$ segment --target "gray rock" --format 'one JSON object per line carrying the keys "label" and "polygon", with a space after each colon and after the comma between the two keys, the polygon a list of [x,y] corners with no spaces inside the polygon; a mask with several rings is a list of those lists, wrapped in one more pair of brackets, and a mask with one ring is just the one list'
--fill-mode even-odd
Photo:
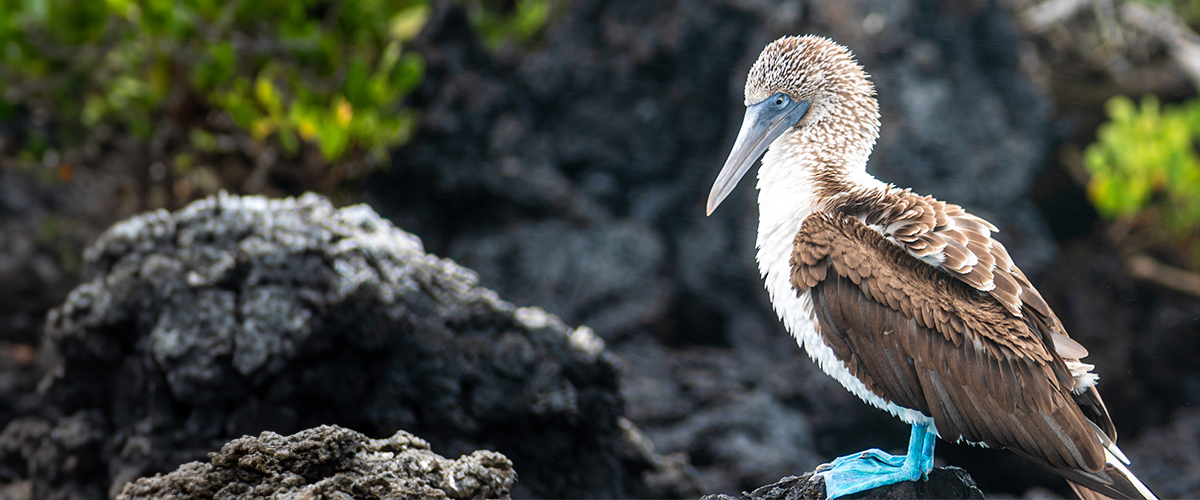
{"label": "gray rock", "polygon": [[[11,423],[0,436],[0,463],[10,464],[36,497],[61,495],[94,498],[115,495],[125,482],[201,458],[234,437],[270,430],[284,435],[332,421],[380,437],[402,428],[417,432],[447,454],[468,454],[477,449],[495,449],[510,457],[523,474],[515,496],[572,497],[651,496],[642,474],[657,474],[657,488],[690,489],[662,480],[684,464],[659,459],[634,437],[636,429],[624,419],[614,359],[590,328],[572,328],[539,308],[517,308],[478,284],[476,273],[427,253],[418,238],[395,227],[364,205],[335,209],[325,198],[311,194],[296,199],[220,196],[198,201],[175,213],[161,211],[140,215],[111,227],[86,251],[84,281],[49,315],[43,350],[55,359],[42,385],[42,411]],[[88,439],[45,440],[74,419],[87,421]]]}
{"label": "gray rock", "polygon": [[[0,170],[0,282],[5,284],[0,290],[0,340],[35,344],[45,311],[59,303],[77,282],[78,252],[108,224],[97,226],[86,212],[95,208],[87,203],[96,201],[96,195],[69,188],[51,189],[35,178],[16,169],[6,167]],[[0,125],[0,138],[4,128]]]}
{"label": "gray rock", "polygon": [[650,325],[666,312],[665,294],[655,273],[662,263],[664,249],[658,234],[640,225],[621,223],[583,229],[571,228],[557,221],[523,227],[512,231],[480,238],[461,238],[449,252],[454,259],[479,263],[476,272],[504,281],[504,274],[518,268],[526,271],[511,277],[510,291],[543,308],[580,321],[599,331],[613,333],[633,324]]}
{"label": "gray rock", "polygon": [[[929,475],[927,480],[900,482],[844,497],[850,499],[877,499],[900,500],[940,499],[983,499],[984,495],[976,486],[974,481],[964,470],[954,467],[937,467]],[[795,476],[786,477],[775,483],[760,487],[751,492],[745,492],[737,498],[725,494],[705,495],[701,500],[794,500],[809,499],[818,500],[826,498],[823,479],[810,472],[799,477]]]}
{"label": "gray rock", "polygon": [[1195,452],[1200,445],[1200,411],[1193,409],[1178,410],[1169,423],[1158,428],[1148,429],[1135,441],[1121,446],[1132,461],[1131,469],[1145,483],[1151,487],[1156,494],[1163,498],[1200,498],[1200,456]]}
{"label": "gray rock", "polygon": [[[91,476],[103,473],[103,465],[94,459],[102,453],[107,432],[107,421],[101,411],[85,410],[58,419],[52,423],[40,418],[26,417],[16,419],[8,423],[0,434],[0,453],[10,462],[20,462],[25,470],[38,478],[13,478],[8,495],[14,498],[51,498],[50,492],[67,493],[75,498],[105,498],[105,484],[89,480]],[[56,485],[53,490],[45,488],[46,483]]]}
{"label": "gray rock", "polygon": [[[820,415],[805,411],[794,402],[801,398],[820,397],[819,393],[804,393],[825,374],[813,368],[804,379],[805,361],[794,361],[792,370],[770,374],[744,369],[753,362],[739,357],[756,352],[738,350],[732,355],[713,349],[665,349],[649,341],[626,343],[616,350],[631,371],[646,378],[646,382],[621,388],[629,401],[628,416],[642,425],[643,431],[653,442],[656,451],[666,454],[680,453],[689,457],[703,479],[705,491],[730,491],[762,484],[794,471],[810,469],[823,461],[817,453],[813,427]],[[776,368],[769,359],[757,358],[764,372]],[[788,354],[794,347],[789,339],[781,339],[780,345]],[[798,379],[806,382],[792,386]]]}
{"label": "gray rock", "polygon": [[184,464],[172,472],[139,479],[124,486],[116,500],[147,500],[228,498],[269,499],[319,498],[380,500],[389,499],[507,499],[518,477],[510,460],[500,453],[480,450],[450,461],[430,451],[429,443],[402,430],[386,439],[370,439],[360,433],[336,426],[322,426],[286,436],[267,431],[256,437],[245,436],[232,441],[210,456],[208,461]]}

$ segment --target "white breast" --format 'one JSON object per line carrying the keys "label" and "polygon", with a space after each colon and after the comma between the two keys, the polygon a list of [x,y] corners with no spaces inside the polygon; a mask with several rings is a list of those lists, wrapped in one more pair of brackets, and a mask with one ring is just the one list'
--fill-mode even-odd
{"label": "white breast", "polygon": [[[849,391],[865,401],[898,417],[906,423],[932,423],[932,419],[918,411],[893,404],[870,392],[863,383],[853,376],[819,336],[809,292],[798,296],[790,283],[791,267],[789,262],[793,249],[793,241],[804,220],[818,208],[812,180],[802,165],[802,149],[800,144],[789,141],[789,133],[774,142],[765,156],[758,174],[759,203],[760,215],[756,245],[759,268],[774,307],[785,327],[823,371],[839,382]],[[871,177],[870,181],[880,182]]]}

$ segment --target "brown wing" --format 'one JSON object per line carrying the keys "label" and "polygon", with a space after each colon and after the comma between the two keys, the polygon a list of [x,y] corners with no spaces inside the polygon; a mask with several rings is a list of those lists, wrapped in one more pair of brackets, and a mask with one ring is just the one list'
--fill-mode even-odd
{"label": "brown wing", "polygon": [[958,205],[946,203],[929,196],[920,196],[907,189],[889,188],[848,193],[832,201],[830,209],[857,217],[867,225],[879,227],[883,234],[904,247],[910,255],[924,259],[940,259],[938,267],[979,291],[989,293],[1015,316],[1022,316],[1022,306],[1026,305],[1057,322],[1045,301],[1013,263],[1005,247],[990,235],[999,230],[988,221],[965,211]]}
{"label": "brown wing", "polygon": [[1114,493],[1112,479],[1104,473],[1106,455],[1101,439],[1070,391],[1073,380],[1039,329],[1037,319],[1015,316],[995,299],[909,256],[905,251],[853,217],[820,213],[808,217],[795,239],[791,282],[798,293],[811,291],[818,331],[844,365],[872,391],[886,400],[931,415],[942,438],[952,441],[963,439],[997,448],[1008,448],[1091,489]]}
{"label": "brown wing", "polygon": [[[988,293],[1012,315],[1028,319],[1027,323],[1047,347],[1062,359],[1054,362],[1078,366],[1079,360],[1087,355],[1087,350],[1071,339],[1061,323],[1040,294],[1019,268],[1014,265],[1005,247],[990,235],[999,229],[987,221],[965,211],[958,205],[946,203],[929,196],[920,196],[908,190],[889,186],[885,189],[845,193],[831,201],[830,209],[856,217],[866,224],[878,227],[884,235],[903,247],[910,255],[920,258],[939,256],[943,259],[937,267],[978,291]],[[1116,440],[1116,431],[1097,392],[1085,391],[1074,397],[1089,419],[1095,422],[1112,442]]]}

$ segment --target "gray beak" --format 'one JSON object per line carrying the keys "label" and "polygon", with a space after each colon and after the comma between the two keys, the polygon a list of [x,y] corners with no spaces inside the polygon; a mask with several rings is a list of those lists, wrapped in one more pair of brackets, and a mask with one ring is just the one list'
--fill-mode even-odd
{"label": "gray beak", "polygon": [[777,94],[765,100],[747,107],[743,122],[733,148],[717,178],[710,193],[707,203],[707,215],[711,215],[717,207],[732,191],[740,180],[774,140],[801,120],[809,106],[809,100],[793,101],[784,94]]}

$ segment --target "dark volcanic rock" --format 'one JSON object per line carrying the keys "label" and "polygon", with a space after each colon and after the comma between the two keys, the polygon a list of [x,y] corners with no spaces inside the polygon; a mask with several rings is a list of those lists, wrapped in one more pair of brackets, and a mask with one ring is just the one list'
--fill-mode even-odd
{"label": "dark volcanic rock", "polygon": [[385,437],[402,428],[418,433],[451,457],[478,449],[498,450],[511,458],[523,475],[515,496],[622,498],[648,495],[641,474],[669,462],[652,457],[624,415],[613,358],[588,327],[572,328],[538,308],[516,308],[478,285],[474,272],[424,252],[420,241],[361,205],[338,210],[319,195],[281,200],[223,195],[202,200],[174,213],[158,210],[112,226],[85,254],[85,281],[49,316],[44,350],[56,356],[49,377],[42,381],[45,407],[37,414],[11,422],[0,436],[0,463],[12,474],[31,482],[33,497],[99,498],[116,493],[125,482],[198,459],[233,438],[266,430],[287,434],[324,424],[337,424]]}
{"label": "dark volcanic rock", "polygon": [[1200,453],[1196,453],[1200,446],[1200,409],[1184,409],[1179,411],[1169,423],[1158,428],[1145,430],[1141,438],[1122,446],[1133,463],[1131,467],[1141,480],[1152,488],[1154,492],[1162,498],[1200,498]]}
{"label": "dark volcanic rock", "polygon": [[1054,257],[1054,246],[1025,189],[1054,146],[1049,103],[1018,65],[1018,39],[1009,13],[991,2],[707,0],[637,1],[577,0],[550,27],[536,50],[486,52],[477,41],[460,6],[439,3],[417,45],[428,60],[427,79],[412,100],[424,113],[414,140],[394,157],[392,168],[369,183],[374,203],[402,226],[421,235],[428,246],[480,271],[481,282],[520,304],[543,306],[571,324],[589,324],[629,366],[620,383],[631,416],[662,453],[687,453],[711,491],[747,489],[815,466],[821,459],[879,446],[904,449],[907,427],[857,400],[814,367],[781,327],[768,302],[755,265],[756,195],[750,175],[712,217],[705,218],[703,202],[741,123],[745,73],[766,43],[785,34],[818,33],[850,46],[876,82],[883,113],[883,132],[868,169],[881,178],[958,203],[1001,226],[1000,237],[1026,272],[1035,277]]}
{"label": "dark volcanic rock", "polygon": [[1043,293],[1058,304],[1057,312],[1072,333],[1090,352],[1087,361],[1096,365],[1102,393],[1119,430],[1161,426],[1179,409],[1200,404],[1200,373],[1195,368],[1200,365],[1200,301],[1195,297],[1138,282],[1124,272],[1120,256],[1099,238],[1079,240],[1064,246],[1064,259],[1058,271],[1059,278],[1044,285]]}
{"label": "dark volcanic rock", "polygon": [[[83,192],[77,185],[53,190],[31,176],[0,169],[0,283],[5,283],[0,289],[0,340],[32,344],[36,342],[45,312],[59,303],[76,284],[80,250],[105,227],[98,227],[82,213],[96,209],[88,203],[96,198]],[[4,137],[0,129],[0,143]]]}
{"label": "dark volcanic rock", "polygon": [[[523,303],[543,304],[569,322],[604,324],[597,332],[607,340],[651,326],[678,343],[727,345],[729,316],[755,298],[753,185],[749,180],[713,218],[703,217],[703,201],[740,123],[745,72],[764,45],[780,35],[810,32],[829,35],[851,47],[875,78],[883,107],[883,133],[869,168],[882,178],[957,202],[999,224],[1016,259],[1030,273],[1042,269],[1054,255],[1047,231],[1023,191],[1051,146],[1048,102],[1023,76],[1017,63],[1017,38],[1006,12],[979,2],[945,12],[929,2],[731,2],[617,2],[577,1],[550,29],[539,49],[525,55],[490,56],[475,42],[462,11],[442,4],[418,44],[429,62],[429,75],[414,100],[424,111],[422,124],[411,144],[396,155],[392,169],[369,185],[381,205],[433,247],[481,271],[482,279]],[[563,248],[550,264],[592,278],[591,269],[608,269],[612,275],[603,284],[610,296],[633,297],[650,304],[640,308],[578,292],[547,298],[578,275],[570,273],[551,274],[527,263],[555,241],[603,241],[628,250],[612,253],[605,244]],[[696,311],[671,304],[697,301],[713,321],[689,321]]]}
{"label": "dark volcanic rock", "polygon": [[[56,419],[52,422],[42,418],[26,417],[11,421],[0,434],[0,454],[4,458],[6,480],[12,482],[7,493],[16,498],[106,498],[105,490],[108,485],[95,479],[106,476],[105,464],[97,459],[103,451],[107,433],[107,420],[101,411],[89,410]],[[24,476],[35,475],[35,480]],[[23,490],[27,494],[16,494]]]}
{"label": "dark volcanic rock", "polygon": [[[984,495],[976,486],[974,480],[964,470],[954,467],[937,467],[929,475],[928,480],[916,481],[907,481],[873,489],[843,498],[852,499],[879,499],[902,500],[937,499],[983,499]],[[774,484],[763,486],[736,498],[725,494],[707,495],[701,500],[794,500],[809,499],[818,500],[826,498],[823,478],[814,478],[811,472],[799,477],[793,476],[784,478]]]}
{"label": "dark volcanic rock", "polygon": [[117,500],[145,500],[230,498],[257,499],[324,498],[389,499],[507,499],[518,478],[510,461],[500,453],[481,450],[454,460],[448,460],[432,452],[427,442],[402,430],[387,439],[370,439],[358,432],[335,426],[322,426],[285,437],[272,432],[264,432],[258,437],[242,437],[225,445],[205,462],[188,463],[169,473],[141,479],[125,485]]}

